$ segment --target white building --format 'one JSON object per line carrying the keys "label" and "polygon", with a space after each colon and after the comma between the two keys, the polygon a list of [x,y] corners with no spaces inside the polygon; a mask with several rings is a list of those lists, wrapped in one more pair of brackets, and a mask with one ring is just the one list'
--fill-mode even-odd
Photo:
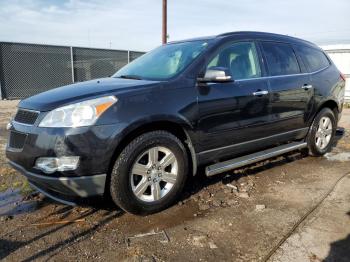
{"label": "white building", "polygon": [[350,44],[344,45],[342,45],[338,44],[340,45],[336,45],[322,46],[323,50],[324,49],[341,72],[345,75],[346,79],[346,83],[345,100],[350,103]]}

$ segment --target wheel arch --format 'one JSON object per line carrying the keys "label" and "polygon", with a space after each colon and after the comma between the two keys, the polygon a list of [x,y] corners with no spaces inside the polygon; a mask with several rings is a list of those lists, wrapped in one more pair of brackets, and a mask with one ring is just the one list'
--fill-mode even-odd
{"label": "wheel arch", "polygon": [[336,101],[332,99],[328,99],[328,100],[323,101],[318,108],[313,117],[313,120],[316,116],[322,109],[326,108],[330,108],[333,112],[336,118],[337,123],[339,119],[338,119],[340,111],[340,107],[339,105]]}
{"label": "wheel arch", "polygon": [[162,119],[158,119],[151,122],[143,121],[139,121],[136,123],[134,123],[124,130],[122,137],[119,143],[115,149],[108,168],[108,174],[110,174],[113,168],[114,163],[124,148],[134,139],[140,135],[144,133],[157,130],[161,130],[166,131],[176,136],[184,145],[187,151],[190,165],[190,170],[192,170],[192,174],[195,175],[197,171],[197,160],[191,137],[189,134],[189,130],[191,127],[180,121],[182,120],[175,121],[171,121]]}

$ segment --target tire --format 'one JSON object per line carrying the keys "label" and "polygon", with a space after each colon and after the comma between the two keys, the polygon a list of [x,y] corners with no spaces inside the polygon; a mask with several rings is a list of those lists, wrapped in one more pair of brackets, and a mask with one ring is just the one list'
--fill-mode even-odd
{"label": "tire", "polygon": [[[315,156],[321,156],[330,151],[333,141],[336,130],[337,125],[336,121],[335,116],[332,110],[328,108],[323,108],[316,116],[313,122],[308,135],[307,140],[308,147],[310,155]],[[324,127],[326,124],[325,120],[329,119],[330,124],[326,130]]]}
{"label": "tire", "polygon": [[[145,215],[155,213],[164,210],[175,202],[182,191],[186,181],[188,169],[188,159],[186,150],[183,144],[177,137],[166,131],[152,131],[139,136],[126,146],[117,159],[111,173],[110,182],[110,191],[112,199],[117,205],[127,212],[138,215]],[[172,173],[177,175],[171,175]]]}

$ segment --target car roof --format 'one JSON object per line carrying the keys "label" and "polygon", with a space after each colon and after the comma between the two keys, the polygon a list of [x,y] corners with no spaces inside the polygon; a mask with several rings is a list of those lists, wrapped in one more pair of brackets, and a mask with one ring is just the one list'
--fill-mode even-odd
{"label": "car roof", "polygon": [[279,34],[273,33],[254,31],[237,31],[235,32],[231,32],[220,34],[216,36],[217,38],[235,36],[242,36],[249,37],[266,40],[274,40],[276,41],[281,40],[292,43],[301,43],[309,45],[316,46],[314,43],[295,37],[291,37],[293,36]]}
{"label": "car roof", "polygon": [[297,44],[302,44],[310,46],[319,48],[317,45],[309,41],[294,37],[286,35],[265,32],[253,31],[236,31],[234,32],[229,32],[213,36],[201,37],[193,38],[184,40],[168,42],[170,43],[168,44],[175,43],[203,40],[222,39],[228,38],[236,36],[241,37],[246,37],[258,39],[262,40],[281,41]]}

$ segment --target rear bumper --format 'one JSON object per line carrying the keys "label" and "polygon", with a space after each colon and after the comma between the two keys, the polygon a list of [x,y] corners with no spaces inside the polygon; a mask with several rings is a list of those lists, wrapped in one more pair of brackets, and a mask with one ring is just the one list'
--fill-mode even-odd
{"label": "rear bumper", "polygon": [[101,174],[88,176],[70,177],[52,177],[45,175],[39,175],[28,171],[21,166],[9,160],[10,165],[24,175],[32,186],[45,195],[57,201],[67,204],[74,205],[76,201],[75,200],[79,198],[86,198],[103,196],[105,190],[106,174]]}

